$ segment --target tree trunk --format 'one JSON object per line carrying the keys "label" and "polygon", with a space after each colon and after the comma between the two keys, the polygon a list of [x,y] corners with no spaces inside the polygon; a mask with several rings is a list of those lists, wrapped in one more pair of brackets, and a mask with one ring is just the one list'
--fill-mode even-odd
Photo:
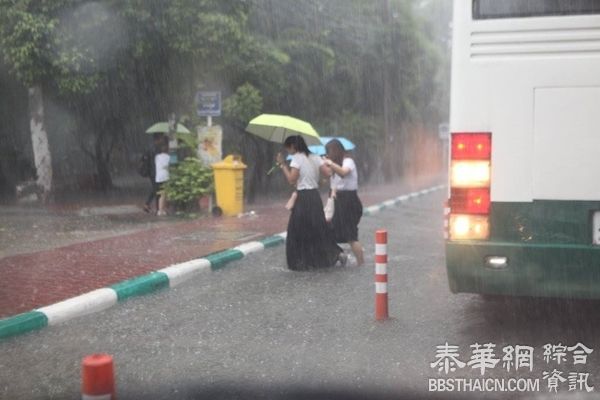
{"label": "tree trunk", "polygon": [[43,192],[42,198],[45,203],[48,199],[52,189],[52,176],[53,176],[51,155],[49,145],[48,136],[46,130],[44,118],[44,114],[43,95],[41,86],[36,85],[28,89],[29,101],[30,127],[34,158],[37,175],[37,184],[42,188]]}

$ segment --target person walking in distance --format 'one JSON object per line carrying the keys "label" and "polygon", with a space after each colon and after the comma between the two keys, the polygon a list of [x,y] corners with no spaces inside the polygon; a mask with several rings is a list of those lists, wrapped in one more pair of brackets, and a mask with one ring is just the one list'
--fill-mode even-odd
{"label": "person walking in distance", "polygon": [[170,160],[168,138],[165,137],[161,144],[159,146],[159,151],[155,158],[155,167],[156,165],[155,179],[158,198],[158,210],[157,215],[162,216],[166,215],[166,196],[163,192],[164,185],[169,179],[169,164]]}
{"label": "person walking in distance", "polygon": [[349,243],[359,266],[364,264],[364,259],[363,248],[361,244],[358,240],[358,225],[361,219],[363,211],[363,206],[357,194],[358,184],[358,177],[356,165],[353,159],[346,153],[344,148],[339,140],[335,139],[328,142],[326,146],[327,157],[325,164],[329,166],[333,172],[331,179],[331,195],[334,199],[335,204],[333,217],[331,223],[335,239],[337,243]]}
{"label": "person walking in distance", "polygon": [[277,163],[289,183],[296,186],[297,192],[297,197],[292,207],[288,225],[286,243],[286,256],[288,268],[292,270],[304,270],[334,266],[338,261],[344,266],[346,262],[347,257],[341,248],[337,245],[327,225],[323,211],[323,204],[318,189],[320,173],[330,177],[331,173],[328,167],[324,165],[323,160],[310,152],[302,136],[292,136],[285,139],[284,146],[292,158],[289,168],[281,152],[277,156]]}

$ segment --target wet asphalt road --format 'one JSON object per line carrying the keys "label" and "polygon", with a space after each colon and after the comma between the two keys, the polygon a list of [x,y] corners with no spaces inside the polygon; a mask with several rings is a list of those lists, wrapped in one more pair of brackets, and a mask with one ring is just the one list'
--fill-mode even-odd
{"label": "wet asphalt road", "polygon": [[[484,299],[474,294],[451,295],[447,286],[443,249],[443,191],[436,192],[364,219],[360,226],[367,257],[367,267],[350,266],[315,272],[291,272],[286,269],[283,245],[250,256],[222,270],[204,274],[173,289],[127,301],[111,309],[0,343],[0,399],[72,399],[80,397],[80,361],[87,353],[104,352],[114,355],[119,399],[240,398],[394,398],[431,398],[427,379],[445,377],[429,365],[435,360],[436,346],[447,342],[458,346],[461,361],[469,361],[471,343],[494,343],[500,356],[505,345],[527,345],[535,347],[533,372],[506,373],[500,365],[485,374],[485,378],[540,378],[540,393],[521,395],[514,393],[458,394],[453,398],[550,398],[542,372],[554,369],[590,373],[589,384],[600,386],[600,302],[520,299]],[[377,227],[389,230],[390,321],[374,322],[373,237]],[[585,366],[545,364],[542,357],[544,343],[572,345],[580,341],[594,350]],[[447,377],[479,378],[479,372],[467,367]],[[568,394],[568,383],[563,383],[558,393]]]}

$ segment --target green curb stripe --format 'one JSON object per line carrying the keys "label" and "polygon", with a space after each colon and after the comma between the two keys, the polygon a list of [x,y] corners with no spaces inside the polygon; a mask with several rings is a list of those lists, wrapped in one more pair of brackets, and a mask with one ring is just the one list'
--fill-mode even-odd
{"label": "green curb stripe", "polygon": [[[118,301],[122,301],[129,298],[146,294],[165,288],[169,288],[169,278],[167,274],[163,272],[154,272],[117,283],[109,287],[116,292]],[[48,318],[43,312],[37,311],[32,311],[3,319],[0,319],[0,339],[21,334],[46,327],[48,324]],[[240,250],[234,249],[229,249],[203,257],[211,263],[211,270],[216,270],[224,266],[229,262],[242,259],[245,255]],[[279,235],[275,235],[258,240],[267,248],[274,247],[279,245],[285,243],[285,238]],[[364,209],[363,215],[368,216],[387,208],[387,206],[381,203]],[[394,199],[394,203],[397,204],[419,195],[414,193],[402,199],[398,198]],[[440,186],[434,189],[444,188]]]}
{"label": "green curb stripe", "polygon": [[214,270],[221,268],[229,262],[241,259],[245,256],[241,251],[233,249],[229,249],[221,252],[215,253],[204,258],[209,260],[211,264],[211,269]]}
{"label": "green curb stripe", "polygon": [[24,313],[0,320],[0,339],[16,335],[43,328],[48,325],[48,319],[44,313],[36,311],[33,311]]}
{"label": "green curb stripe", "polygon": [[268,237],[261,240],[259,241],[266,247],[264,248],[274,247],[284,243],[285,241],[284,237],[278,236],[270,236],[272,237]]}
{"label": "green curb stripe", "polygon": [[147,294],[160,289],[169,287],[169,280],[167,274],[160,272],[154,272],[149,274],[144,275],[118,283],[114,285],[110,286],[117,294],[118,301],[121,301],[131,297]]}

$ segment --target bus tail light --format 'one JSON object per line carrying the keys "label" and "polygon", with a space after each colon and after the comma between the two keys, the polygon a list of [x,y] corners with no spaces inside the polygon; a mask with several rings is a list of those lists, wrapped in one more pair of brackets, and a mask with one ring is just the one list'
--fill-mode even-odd
{"label": "bus tail light", "polygon": [[460,188],[453,188],[451,191],[451,200],[450,204],[453,212],[461,214],[489,214],[490,204],[490,197],[489,188],[470,188],[466,189]]}
{"label": "bus tail light", "polygon": [[491,135],[488,131],[487,133],[452,133],[452,160],[489,160],[491,157]]}
{"label": "bus tail light", "polygon": [[489,238],[489,217],[491,202],[490,192],[491,180],[491,152],[492,148],[491,133],[487,132],[464,133],[452,133],[450,176],[450,189],[448,231],[448,240],[485,240]]}
{"label": "bus tail light", "polygon": [[489,238],[489,219],[487,215],[452,214],[450,216],[450,240],[484,240]]}
{"label": "bus tail light", "polygon": [[451,168],[451,187],[461,188],[476,187],[489,187],[490,183],[490,165],[489,161],[452,161]]}

